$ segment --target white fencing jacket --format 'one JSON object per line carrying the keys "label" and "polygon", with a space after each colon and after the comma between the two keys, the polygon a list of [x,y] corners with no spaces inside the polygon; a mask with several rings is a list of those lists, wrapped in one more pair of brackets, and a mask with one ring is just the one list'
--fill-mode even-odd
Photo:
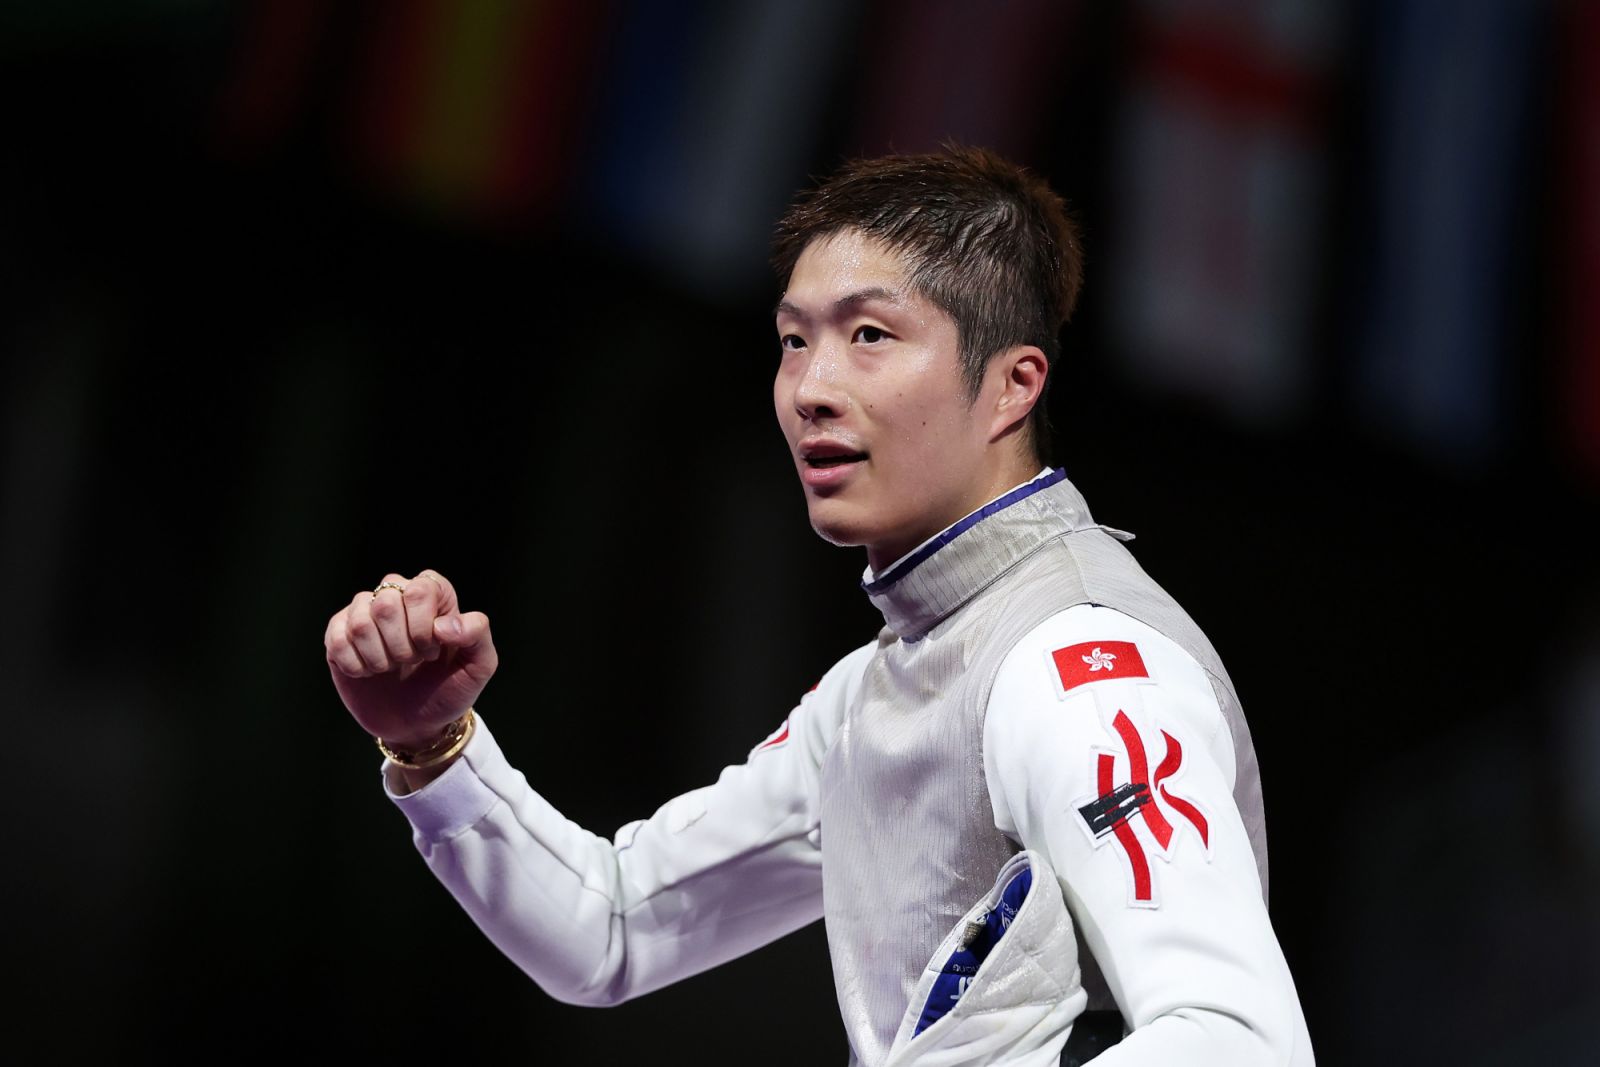
{"label": "white fencing jacket", "polygon": [[[1059,612],[1028,632],[1005,658],[993,684],[983,728],[983,766],[995,827],[1023,847],[930,959],[889,1048],[866,1065],[1054,1064],[1084,1003],[1076,943],[1089,946],[1130,1032],[1096,1064],[1311,1064],[1311,1049],[1294,985],[1267,915],[1256,860],[1233,797],[1235,749],[1212,686],[1195,659],[1155,629],[1109,608],[1084,603]],[[490,939],[553,998],[574,1004],[614,1005],[741,955],[823,917],[819,773],[876,649],[871,643],[842,658],[798,703],[781,726],[711,784],[669,800],[648,819],[626,824],[608,841],[563,818],[505,759],[484,717],[460,759],[435,781],[410,795],[393,766],[383,765],[385,789],[412,824],[414,841],[428,865]],[[1020,907],[979,964],[951,957],[1025,867],[1033,879]],[[1058,654],[1081,647],[1081,682],[1064,691]],[[917,1032],[935,997],[952,1009]],[[1117,670],[1131,649],[1141,672]]]}

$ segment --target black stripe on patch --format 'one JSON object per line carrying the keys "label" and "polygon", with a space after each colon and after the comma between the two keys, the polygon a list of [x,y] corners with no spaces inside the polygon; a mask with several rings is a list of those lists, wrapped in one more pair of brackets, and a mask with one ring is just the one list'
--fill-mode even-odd
{"label": "black stripe on patch", "polygon": [[1144,806],[1150,803],[1152,798],[1147,784],[1142,782],[1130,782],[1115,789],[1078,809],[1093,835],[1098,838],[1113,831]]}

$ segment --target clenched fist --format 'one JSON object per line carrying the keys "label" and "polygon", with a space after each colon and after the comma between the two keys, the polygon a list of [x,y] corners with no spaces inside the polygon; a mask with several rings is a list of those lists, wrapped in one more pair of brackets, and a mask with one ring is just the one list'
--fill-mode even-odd
{"label": "clenched fist", "polygon": [[435,571],[425,570],[410,579],[391,573],[383,581],[401,587],[362,591],[330,619],[325,634],[326,656],[335,687],[348,710],[366,732],[399,749],[422,749],[437,739],[447,726],[476,702],[499,663],[485,613],[460,611],[454,587]]}

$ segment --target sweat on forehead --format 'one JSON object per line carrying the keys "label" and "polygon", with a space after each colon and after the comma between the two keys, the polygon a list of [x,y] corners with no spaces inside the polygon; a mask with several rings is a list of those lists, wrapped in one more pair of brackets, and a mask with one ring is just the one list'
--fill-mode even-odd
{"label": "sweat on forehead", "polygon": [[920,292],[910,278],[901,257],[879,241],[854,231],[826,235],[813,240],[802,253],[802,259],[809,254],[828,266],[819,277],[825,283],[820,291],[817,286],[818,276],[814,274],[808,292],[796,291],[793,286],[795,276],[791,274],[788,287],[775,305],[775,313],[804,318],[823,313],[844,314],[872,304],[902,307],[926,295]]}
{"label": "sweat on forehead", "polygon": [[[831,313],[835,315],[848,312],[869,304],[877,303],[898,307],[908,303],[901,291],[877,286],[870,286],[849,291],[814,310],[824,314]],[[813,310],[790,300],[787,294],[776,305],[774,311],[776,315],[786,315],[799,319],[811,318]]]}

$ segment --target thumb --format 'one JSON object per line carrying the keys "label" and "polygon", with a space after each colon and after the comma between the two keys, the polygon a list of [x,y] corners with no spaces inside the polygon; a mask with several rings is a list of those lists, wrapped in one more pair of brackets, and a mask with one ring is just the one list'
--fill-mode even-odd
{"label": "thumb", "polygon": [[441,616],[434,620],[433,629],[436,639],[444,646],[463,650],[472,649],[489,638],[489,620],[483,612],[468,612]]}

